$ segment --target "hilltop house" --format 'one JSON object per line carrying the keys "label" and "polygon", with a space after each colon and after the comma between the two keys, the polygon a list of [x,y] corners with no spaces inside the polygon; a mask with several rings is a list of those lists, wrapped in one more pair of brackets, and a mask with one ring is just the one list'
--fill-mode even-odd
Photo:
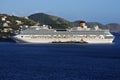
{"label": "hilltop house", "polygon": [[22,22],[18,20],[16,20],[17,25],[23,24],[22,23]]}
{"label": "hilltop house", "polygon": [[4,24],[3,22],[3,32],[10,32],[12,29],[6,21]]}
{"label": "hilltop house", "polygon": [[1,19],[2,21],[6,21],[7,16],[3,16]]}

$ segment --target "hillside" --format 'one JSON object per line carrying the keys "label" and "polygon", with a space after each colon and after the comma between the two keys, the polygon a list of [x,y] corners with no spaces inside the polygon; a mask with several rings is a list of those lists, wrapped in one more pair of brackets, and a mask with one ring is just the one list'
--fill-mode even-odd
{"label": "hillside", "polygon": [[23,17],[19,17],[15,16],[12,15],[12,16],[5,14],[0,14],[0,37],[8,37],[12,35],[14,35],[15,32],[18,31],[27,26],[35,25],[36,23],[36,22]]}
{"label": "hillside", "polygon": [[[18,31],[20,31],[20,30],[29,26],[31,26],[36,25],[39,21],[39,25],[41,25],[46,24],[52,26],[52,28],[59,29],[63,29],[75,26],[79,26],[79,24],[80,20],[73,22],[71,22],[62,18],[55,16],[42,13],[35,13],[37,14],[33,14],[28,17],[29,18],[14,16],[12,14],[12,16],[5,14],[0,14],[0,37],[8,37],[12,35]],[[101,28],[104,29],[108,29],[112,32],[120,32],[120,24],[114,23],[112,23],[104,25],[98,22],[87,22],[87,26],[91,28],[92,28],[97,25]]]}
{"label": "hillside", "polygon": [[112,23],[105,25],[107,29],[108,28],[111,32],[120,32],[120,24],[116,23]]}
{"label": "hillside", "polygon": [[[87,26],[90,28],[92,28],[97,25],[102,29],[108,29],[112,32],[120,32],[120,24],[116,23],[112,23],[104,25],[98,22],[87,22]],[[74,23],[77,25],[79,25],[80,20],[73,22]]]}
{"label": "hillside", "polygon": [[[52,26],[53,28],[60,29],[64,29],[69,27],[78,26],[79,26],[79,24],[80,20],[79,20],[72,22],[69,21],[59,17],[47,14],[43,13],[37,13],[35,14],[31,14],[33,15],[28,16],[28,18],[34,21],[39,22],[42,26],[42,24],[46,24]],[[101,28],[104,29],[108,29],[112,32],[120,32],[120,24],[114,23],[112,23],[104,25],[98,22],[87,22],[87,26],[91,28],[92,28],[97,25]]]}
{"label": "hillside", "polygon": [[62,28],[66,28],[71,27],[74,25],[69,21],[64,19],[56,16],[50,15],[43,13],[35,13],[37,14],[33,14],[29,16],[28,17],[28,18],[34,21],[39,22],[42,26],[42,24],[46,24],[52,26],[54,28],[61,29]]}

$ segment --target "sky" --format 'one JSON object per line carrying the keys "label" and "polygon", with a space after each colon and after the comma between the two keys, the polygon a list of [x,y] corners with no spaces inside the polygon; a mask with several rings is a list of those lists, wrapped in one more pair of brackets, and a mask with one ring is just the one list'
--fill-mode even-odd
{"label": "sky", "polygon": [[120,0],[0,0],[0,13],[2,13],[6,14],[19,16],[21,17],[28,16],[35,13],[44,13],[61,17],[67,20],[72,21],[80,20],[84,20],[88,22],[99,22],[104,24],[113,23],[120,23]]}

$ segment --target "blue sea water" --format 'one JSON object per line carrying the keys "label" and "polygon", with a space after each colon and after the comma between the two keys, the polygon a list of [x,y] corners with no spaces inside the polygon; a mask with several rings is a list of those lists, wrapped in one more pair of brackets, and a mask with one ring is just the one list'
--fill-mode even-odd
{"label": "blue sea water", "polygon": [[21,44],[6,42],[1,42],[0,45],[0,80],[120,80],[120,34],[115,34],[116,37],[113,44],[67,44]]}

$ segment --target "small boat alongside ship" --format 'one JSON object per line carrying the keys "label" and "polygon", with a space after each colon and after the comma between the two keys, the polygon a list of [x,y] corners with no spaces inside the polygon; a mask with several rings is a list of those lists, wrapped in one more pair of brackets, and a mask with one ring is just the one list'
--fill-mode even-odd
{"label": "small boat alongside ship", "polygon": [[93,28],[87,28],[86,23],[83,21],[81,21],[80,24],[81,25],[77,27],[73,27],[65,30],[58,30],[52,29],[45,25],[41,26],[32,26],[27,29],[21,31],[20,34],[17,35],[12,38],[17,42],[20,43],[22,42],[23,43],[82,43],[95,44],[108,43],[112,43],[114,39],[114,37],[110,32],[109,30],[98,29],[100,28],[97,26],[96,26]]}

